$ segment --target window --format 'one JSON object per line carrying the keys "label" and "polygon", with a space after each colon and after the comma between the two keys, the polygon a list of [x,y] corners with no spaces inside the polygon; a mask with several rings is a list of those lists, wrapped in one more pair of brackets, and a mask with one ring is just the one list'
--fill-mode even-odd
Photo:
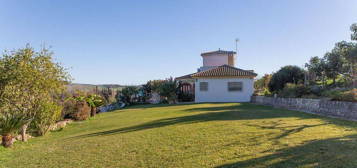
{"label": "window", "polygon": [[242,82],[228,82],[228,91],[242,91],[242,84],[243,86]]}
{"label": "window", "polygon": [[200,91],[208,91],[208,82],[200,82],[199,87],[200,85]]}

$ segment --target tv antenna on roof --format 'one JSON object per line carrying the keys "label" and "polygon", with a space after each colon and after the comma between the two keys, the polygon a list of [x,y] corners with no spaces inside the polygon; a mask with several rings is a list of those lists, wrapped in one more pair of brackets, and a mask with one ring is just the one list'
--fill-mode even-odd
{"label": "tv antenna on roof", "polygon": [[237,38],[235,39],[236,51],[236,55],[234,56],[235,62],[237,60],[238,50],[238,46],[239,38]]}
{"label": "tv antenna on roof", "polygon": [[238,51],[238,46],[239,38],[236,38],[235,40],[236,50],[236,54]]}

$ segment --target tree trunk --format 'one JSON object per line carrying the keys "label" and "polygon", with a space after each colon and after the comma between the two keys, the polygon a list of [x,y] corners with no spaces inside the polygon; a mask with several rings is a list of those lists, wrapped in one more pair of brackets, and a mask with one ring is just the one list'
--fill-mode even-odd
{"label": "tree trunk", "polygon": [[7,148],[8,147],[10,147],[13,143],[13,139],[12,141],[13,138],[11,134],[4,134],[6,135],[2,135],[2,145]]}
{"label": "tree trunk", "polygon": [[24,142],[28,141],[27,140],[26,131],[27,133],[28,123],[27,123],[23,125],[21,131],[21,140]]}
{"label": "tree trunk", "polygon": [[91,107],[91,117],[92,117],[96,115],[96,107]]}

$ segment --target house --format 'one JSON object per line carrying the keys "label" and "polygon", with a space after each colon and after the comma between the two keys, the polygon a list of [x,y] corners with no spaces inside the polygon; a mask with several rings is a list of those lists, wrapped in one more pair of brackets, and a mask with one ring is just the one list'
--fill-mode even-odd
{"label": "house", "polygon": [[235,62],[236,52],[232,51],[225,51],[220,49],[216,51],[202,53],[201,55],[203,59],[203,67],[198,68],[197,72],[179,77],[175,78],[181,83],[180,91],[185,95],[192,95],[195,102],[249,102],[254,91],[254,78],[258,75],[251,70],[246,70],[240,69],[235,67]]}

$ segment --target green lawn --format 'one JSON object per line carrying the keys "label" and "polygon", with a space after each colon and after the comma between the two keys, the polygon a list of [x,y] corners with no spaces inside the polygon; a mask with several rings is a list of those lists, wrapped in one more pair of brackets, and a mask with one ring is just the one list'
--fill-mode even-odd
{"label": "green lawn", "polygon": [[352,122],[325,118],[300,112],[277,109],[270,107],[249,104],[229,103],[205,104],[173,105],[158,105],[136,106],[123,110],[101,114],[87,121],[73,123],[61,131],[53,132],[45,136],[32,139],[28,143],[17,142],[11,150],[0,147],[0,167],[42,167],[49,168],[56,167],[60,168],[69,167],[168,167],[237,167],[241,168],[248,167],[357,167],[357,124]]}

